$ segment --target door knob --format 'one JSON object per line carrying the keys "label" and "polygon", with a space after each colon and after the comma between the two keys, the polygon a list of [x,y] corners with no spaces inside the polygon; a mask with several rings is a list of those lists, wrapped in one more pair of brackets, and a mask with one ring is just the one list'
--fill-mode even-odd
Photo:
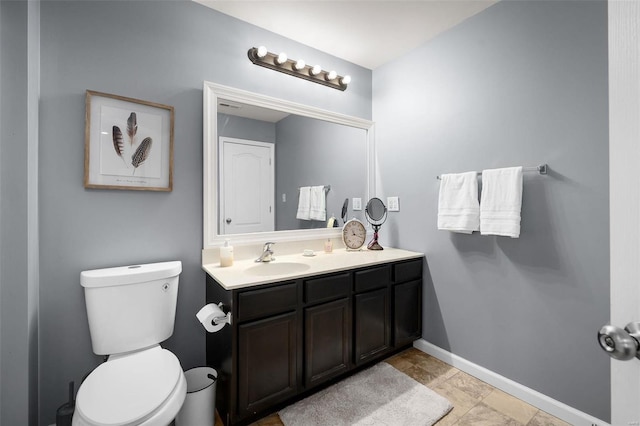
{"label": "door knob", "polygon": [[603,350],[611,357],[618,360],[629,360],[635,357],[640,358],[640,322],[628,323],[624,329],[611,325],[606,325],[601,328],[598,333],[598,341]]}
{"label": "door knob", "polygon": [[227,218],[226,221],[227,224],[229,224],[233,221],[232,220],[231,218]]}

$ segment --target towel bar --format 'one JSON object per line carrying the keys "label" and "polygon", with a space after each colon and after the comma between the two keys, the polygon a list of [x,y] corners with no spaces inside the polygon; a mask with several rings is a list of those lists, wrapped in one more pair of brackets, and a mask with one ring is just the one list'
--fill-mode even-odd
{"label": "towel bar", "polygon": [[[324,185],[324,190],[326,191],[330,191],[331,189],[331,185]],[[299,188],[298,188],[299,190],[301,189]]]}
{"label": "towel bar", "polygon": [[[523,167],[523,172],[537,171],[540,175],[544,175],[548,174],[548,165],[545,163],[537,166],[535,166]],[[436,175],[436,179],[440,180],[441,179],[440,175]],[[482,172],[477,172],[478,176],[481,176]]]}

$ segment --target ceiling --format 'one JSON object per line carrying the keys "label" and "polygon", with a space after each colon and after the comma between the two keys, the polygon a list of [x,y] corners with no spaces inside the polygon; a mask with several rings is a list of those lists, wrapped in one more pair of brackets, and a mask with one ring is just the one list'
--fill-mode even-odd
{"label": "ceiling", "polygon": [[365,0],[297,0],[281,1],[259,0],[234,0],[230,1],[208,0],[193,0],[219,11],[348,61],[372,70],[406,53],[493,4],[498,0],[423,0],[415,1],[393,0],[387,1]]}

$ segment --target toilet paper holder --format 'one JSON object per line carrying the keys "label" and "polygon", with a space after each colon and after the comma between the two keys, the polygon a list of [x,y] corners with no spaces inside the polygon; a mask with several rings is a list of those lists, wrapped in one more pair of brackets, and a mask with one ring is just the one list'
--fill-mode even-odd
{"label": "toilet paper holder", "polygon": [[631,322],[623,329],[619,327],[611,325],[606,325],[601,328],[598,333],[598,341],[603,350],[611,357],[618,360],[632,360],[634,357],[640,359],[640,322]]}
{"label": "toilet paper holder", "polygon": [[[227,312],[225,316],[215,317],[212,319],[213,325],[217,325],[225,323],[231,325],[232,323],[232,316],[231,312]],[[217,306],[222,310],[223,310],[224,306],[222,302],[219,302]]]}

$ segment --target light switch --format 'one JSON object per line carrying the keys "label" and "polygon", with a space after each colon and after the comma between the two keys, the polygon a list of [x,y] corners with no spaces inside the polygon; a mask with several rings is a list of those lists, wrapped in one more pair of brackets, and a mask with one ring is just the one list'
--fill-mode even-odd
{"label": "light switch", "polygon": [[282,193],[282,202],[285,203],[286,201],[286,193]]}
{"label": "light switch", "polygon": [[362,203],[361,198],[353,198],[352,203],[352,209],[355,211],[361,211],[362,209]]}
{"label": "light switch", "polygon": [[388,211],[392,212],[396,212],[400,210],[399,207],[399,197],[395,196],[396,197],[387,197],[387,207]]}

